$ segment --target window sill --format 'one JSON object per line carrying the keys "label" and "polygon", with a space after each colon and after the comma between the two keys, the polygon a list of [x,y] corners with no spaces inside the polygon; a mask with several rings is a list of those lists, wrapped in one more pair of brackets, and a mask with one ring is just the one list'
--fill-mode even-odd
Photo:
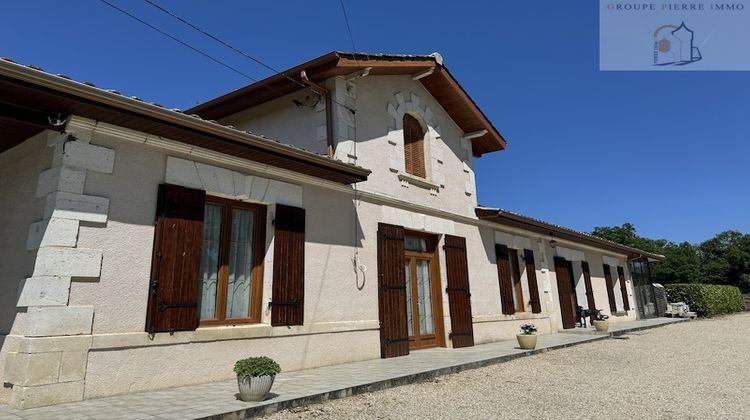
{"label": "window sill", "polygon": [[280,336],[288,336],[367,331],[376,331],[379,326],[378,320],[364,321],[325,322],[306,324],[301,326],[279,327],[273,327],[268,324],[251,324],[223,326],[201,326],[194,331],[183,331],[171,333],[158,333],[151,337],[146,333],[142,332],[100,334],[93,334],[92,349],[99,349],[132,348],[206,342],[247,339],[268,338]]}
{"label": "window sill", "polygon": [[440,186],[423,178],[412,175],[407,173],[399,172],[397,176],[399,180],[403,183],[407,183],[414,186],[426,189],[433,190],[437,193],[440,189]]}
{"label": "window sill", "polygon": [[502,321],[521,320],[544,319],[549,318],[549,314],[543,312],[539,313],[525,312],[520,312],[512,315],[499,314],[493,315],[480,315],[472,317],[474,323],[495,322]]}

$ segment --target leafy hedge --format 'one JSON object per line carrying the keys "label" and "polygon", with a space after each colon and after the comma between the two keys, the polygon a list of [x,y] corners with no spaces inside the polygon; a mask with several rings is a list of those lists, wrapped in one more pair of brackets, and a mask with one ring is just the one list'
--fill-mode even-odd
{"label": "leafy hedge", "polygon": [[742,297],[738,288],[733,286],[705,284],[667,284],[665,286],[668,302],[684,302],[689,305],[691,311],[697,312],[698,316],[707,317],[741,311],[743,302]]}

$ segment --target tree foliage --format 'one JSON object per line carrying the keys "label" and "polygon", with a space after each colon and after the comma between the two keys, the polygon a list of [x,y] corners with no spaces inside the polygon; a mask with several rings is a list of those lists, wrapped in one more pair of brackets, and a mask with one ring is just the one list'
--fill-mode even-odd
{"label": "tree foliage", "polygon": [[737,286],[745,293],[750,293],[750,235],[735,231],[726,231],[718,234],[713,238],[699,244],[677,243],[662,239],[652,239],[639,236],[631,223],[626,223],[620,226],[608,227],[595,227],[592,234],[598,237],[653,253],[665,255],[665,261],[651,264],[653,281],[664,284],[683,283],[701,283]]}

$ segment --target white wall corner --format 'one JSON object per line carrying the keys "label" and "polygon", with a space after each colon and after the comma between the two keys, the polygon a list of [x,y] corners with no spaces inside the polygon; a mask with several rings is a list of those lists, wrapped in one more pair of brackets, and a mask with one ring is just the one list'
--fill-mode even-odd
{"label": "white wall corner", "polygon": [[42,306],[64,306],[68,304],[71,278],[62,276],[40,276],[36,277],[27,278],[22,282],[21,289],[17,304],[18,307]]}
{"label": "white wall corner", "polygon": [[112,173],[114,168],[115,150],[78,141],[69,141],[64,143],[64,152],[62,158],[62,162],[67,165],[105,173]]}
{"label": "white wall corner", "polygon": [[75,247],[77,243],[79,223],[79,220],[68,219],[52,218],[32,223],[29,228],[26,246],[26,250],[35,250],[41,247]]}
{"label": "white wall corner", "polygon": [[69,134],[50,130],[47,130],[45,134],[46,136],[46,143],[47,147],[53,147],[59,143],[61,143],[65,141],[68,135]]}
{"label": "white wall corner", "polygon": [[71,219],[99,223],[106,223],[108,216],[108,209],[109,199],[102,197],[62,192],[48,194],[45,210],[45,218],[56,218]]}
{"label": "white wall corner", "polygon": [[83,193],[85,178],[85,169],[73,167],[65,165],[58,165],[44,171],[39,175],[35,197],[43,197],[55,191],[61,191],[75,193],[79,194]]}
{"label": "white wall corner", "polygon": [[95,278],[100,276],[102,260],[102,251],[94,249],[50,247],[45,247],[38,250],[35,264],[33,277],[46,276],[58,276]]}
{"label": "white wall corner", "polygon": [[94,306],[50,306],[48,307],[29,307],[27,311],[26,334],[27,337],[79,335],[91,334],[92,329]]}

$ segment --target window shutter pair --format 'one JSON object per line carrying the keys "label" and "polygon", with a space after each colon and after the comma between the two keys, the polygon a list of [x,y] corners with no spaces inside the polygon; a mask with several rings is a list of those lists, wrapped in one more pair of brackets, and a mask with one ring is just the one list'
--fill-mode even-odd
{"label": "window shutter pair", "polygon": [[[506,245],[498,244],[495,245],[498,274],[500,284],[501,304],[502,314],[511,315],[515,313],[515,306],[513,302],[513,288],[511,272],[510,253]],[[524,249],[524,256],[532,310],[533,313],[541,313],[541,306],[536,275],[534,255],[532,250]]]}
{"label": "window shutter pair", "polygon": [[615,299],[614,288],[610,266],[608,264],[604,264],[603,266],[607,291],[611,314],[617,312],[616,301]]}
{"label": "window shutter pair", "polygon": [[[199,275],[202,250],[204,216],[206,196],[205,191],[165,184],[160,184],[158,190],[157,209],[146,325],[146,331],[151,333],[195,330],[200,322],[197,311],[200,284]],[[304,209],[281,205],[277,205],[273,287],[274,301],[297,303],[286,305],[272,305],[272,325],[294,325],[303,323],[304,285]]]}

